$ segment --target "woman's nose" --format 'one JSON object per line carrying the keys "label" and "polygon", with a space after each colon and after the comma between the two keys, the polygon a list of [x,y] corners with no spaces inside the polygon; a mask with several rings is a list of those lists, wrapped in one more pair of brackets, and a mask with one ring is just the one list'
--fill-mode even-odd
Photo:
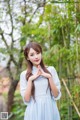
{"label": "woman's nose", "polygon": [[38,55],[35,55],[35,58],[38,58]]}

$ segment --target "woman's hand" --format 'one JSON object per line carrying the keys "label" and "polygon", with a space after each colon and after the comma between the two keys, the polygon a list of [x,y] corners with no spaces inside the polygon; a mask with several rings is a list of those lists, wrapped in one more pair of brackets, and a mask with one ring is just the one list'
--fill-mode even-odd
{"label": "woman's hand", "polygon": [[48,73],[44,72],[40,65],[38,65],[38,68],[37,73],[29,77],[29,80],[33,81],[34,80],[40,76],[41,75],[49,79],[49,78],[53,77]]}
{"label": "woman's hand", "polygon": [[40,72],[40,76],[41,75],[49,79],[50,78],[52,77],[51,74],[44,72],[40,65],[38,65],[38,68]]}
{"label": "woman's hand", "polygon": [[34,80],[39,77],[41,73],[39,69],[38,69],[36,73],[36,74],[33,75],[29,77],[29,80],[33,81]]}

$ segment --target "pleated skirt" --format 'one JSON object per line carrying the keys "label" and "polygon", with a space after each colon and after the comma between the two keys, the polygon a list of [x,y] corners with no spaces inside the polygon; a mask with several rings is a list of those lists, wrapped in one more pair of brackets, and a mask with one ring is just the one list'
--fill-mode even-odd
{"label": "pleated skirt", "polygon": [[34,99],[32,99],[26,108],[24,115],[24,120],[60,120],[60,116],[58,108],[56,102],[51,96],[44,95],[42,96],[36,96],[35,98],[35,102]]}

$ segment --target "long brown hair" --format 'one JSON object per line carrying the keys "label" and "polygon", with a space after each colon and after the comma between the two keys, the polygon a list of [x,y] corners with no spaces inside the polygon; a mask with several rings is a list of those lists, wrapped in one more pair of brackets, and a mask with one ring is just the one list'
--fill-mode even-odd
{"label": "long brown hair", "polygon": [[[28,81],[29,78],[32,74],[32,70],[33,64],[31,63],[32,62],[27,59],[28,58],[28,54],[31,47],[32,48],[37,52],[42,54],[42,49],[40,45],[41,44],[39,44],[36,42],[29,42],[25,48],[24,51],[24,55],[27,62],[27,67],[26,80]],[[40,65],[44,71],[45,72],[51,74],[47,69],[44,64],[43,61],[43,59],[41,59]],[[34,80],[32,86],[31,94],[35,100],[34,92],[35,94],[35,91]],[[48,87],[49,85],[49,80],[48,82]]]}

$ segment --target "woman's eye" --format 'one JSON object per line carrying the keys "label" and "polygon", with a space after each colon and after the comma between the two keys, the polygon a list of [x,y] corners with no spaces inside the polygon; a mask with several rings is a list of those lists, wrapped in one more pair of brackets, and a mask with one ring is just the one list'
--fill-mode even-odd
{"label": "woman's eye", "polygon": [[33,56],[33,54],[29,55],[32,56]]}
{"label": "woman's eye", "polygon": [[39,54],[39,52],[36,53]]}
{"label": "woman's eye", "polygon": [[[36,54],[39,54],[39,52],[36,52]],[[32,56],[34,56],[34,54],[29,55]]]}

